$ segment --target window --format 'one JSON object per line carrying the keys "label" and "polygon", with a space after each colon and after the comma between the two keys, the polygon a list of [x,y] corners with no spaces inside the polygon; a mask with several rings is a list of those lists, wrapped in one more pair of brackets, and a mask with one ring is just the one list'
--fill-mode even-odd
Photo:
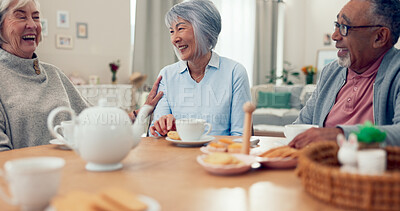
{"label": "window", "polygon": [[254,49],[255,25],[255,8],[256,0],[212,0],[219,11],[221,15],[222,23],[222,29],[215,50],[219,55],[232,59],[242,64],[246,68],[249,78],[249,83],[252,84]]}

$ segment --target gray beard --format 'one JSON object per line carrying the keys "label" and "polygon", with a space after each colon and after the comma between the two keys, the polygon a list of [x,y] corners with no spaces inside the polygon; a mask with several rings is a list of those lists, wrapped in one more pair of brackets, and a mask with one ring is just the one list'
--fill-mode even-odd
{"label": "gray beard", "polygon": [[348,53],[343,57],[339,57],[338,62],[338,64],[342,67],[344,67],[349,68],[351,65],[351,61],[349,53]]}

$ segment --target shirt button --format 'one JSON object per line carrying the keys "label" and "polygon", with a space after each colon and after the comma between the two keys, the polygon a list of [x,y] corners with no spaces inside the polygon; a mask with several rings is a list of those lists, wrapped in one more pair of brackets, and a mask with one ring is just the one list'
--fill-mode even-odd
{"label": "shirt button", "polygon": [[356,91],[358,90],[358,87],[354,87],[353,90]]}
{"label": "shirt button", "polygon": [[351,98],[348,98],[347,101],[350,102],[351,100]]}

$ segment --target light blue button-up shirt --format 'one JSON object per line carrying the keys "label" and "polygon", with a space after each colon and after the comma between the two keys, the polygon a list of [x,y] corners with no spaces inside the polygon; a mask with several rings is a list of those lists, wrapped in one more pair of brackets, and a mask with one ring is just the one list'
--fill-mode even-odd
{"label": "light blue button-up shirt", "polygon": [[154,120],[158,120],[162,116],[169,114],[173,114],[176,119],[187,118],[201,118],[212,124],[212,129],[209,135],[224,135],[239,136],[243,134],[244,115],[243,106],[245,102],[251,101],[249,82],[246,70],[243,65],[224,57],[221,57],[212,51],[211,59],[206,67],[205,74],[202,80],[198,83],[192,79],[188,70],[187,62],[181,61],[165,67],[161,70],[162,79],[159,86],[159,91],[163,91],[164,95],[158,104],[154,112]]}

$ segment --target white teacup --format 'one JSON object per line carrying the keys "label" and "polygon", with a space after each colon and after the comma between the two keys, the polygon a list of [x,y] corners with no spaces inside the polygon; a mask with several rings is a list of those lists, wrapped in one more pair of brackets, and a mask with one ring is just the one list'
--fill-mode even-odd
{"label": "white teacup", "polygon": [[288,142],[293,141],[291,140],[299,134],[311,128],[318,128],[318,125],[304,124],[288,124],[290,125],[285,125],[284,134],[286,137]]}
{"label": "white teacup", "polygon": [[24,158],[7,161],[4,165],[4,171],[0,169],[0,176],[4,178],[7,182],[12,198],[10,198],[0,187],[0,195],[3,200],[11,204],[21,206],[21,210],[44,210],[48,205],[53,196],[57,195],[61,174],[61,170],[65,163],[64,159],[55,157],[32,157],[28,158]]}
{"label": "white teacup", "polygon": [[[72,121],[73,120],[68,120],[70,121],[63,121],[59,124],[61,125],[56,125],[53,130],[54,130],[54,132],[59,134],[66,140],[59,140],[67,143],[67,145],[73,145],[74,126],[74,125]],[[60,132],[61,129],[62,135]]]}
{"label": "white teacup", "polygon": [[[182,141],[196,141],[200,140],[202,136],[206,135],[210,132],[212,128],[211,124],[202,119],[180,119],[175,121],[177,131]],[[208,129],[205,133],[206,126],[208,126]]]}

